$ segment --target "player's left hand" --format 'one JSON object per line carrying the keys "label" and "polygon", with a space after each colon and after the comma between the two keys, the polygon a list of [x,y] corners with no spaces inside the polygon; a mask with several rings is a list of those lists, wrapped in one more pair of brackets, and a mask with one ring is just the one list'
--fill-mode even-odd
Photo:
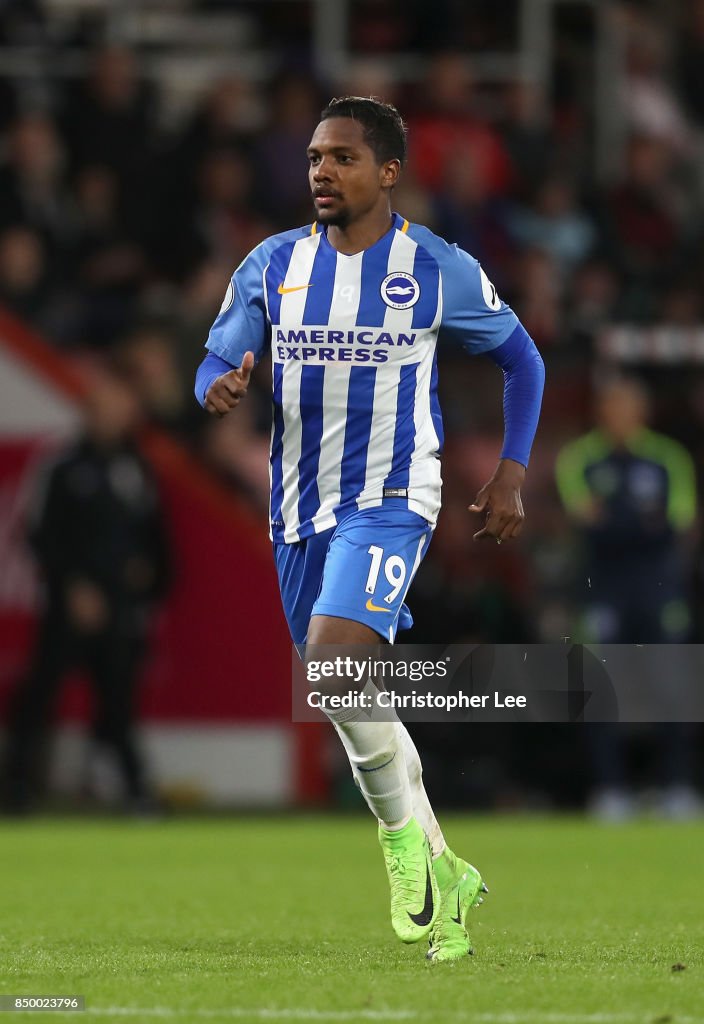
{"label": "player's left hand", "polygon": [[525,517],[520,493],[520,489],[525,477],[525,466],[508,459],[502,459],[491,479],[480,489],[474,502],[468,509],[473,512],[486,513],[485,524],[474,536],[474,540],[494,539],[497,543],[518,537],[522,530]]}

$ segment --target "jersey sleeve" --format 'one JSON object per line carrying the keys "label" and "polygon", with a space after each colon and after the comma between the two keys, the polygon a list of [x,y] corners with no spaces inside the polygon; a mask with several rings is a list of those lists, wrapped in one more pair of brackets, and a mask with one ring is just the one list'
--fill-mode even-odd
{"label": "jersey sleeve", "polygon": [[507,340],[519,324],[519,320],[511,308],[499,298],[495,288],[476,259],[455,245],[447,245],[439,261],[442,280],[442,294],[443,308],[440,332],[440,337],[460,344],[471,354],[479,354],[492,350]]}
{"label": "jersey sleeve", "polygon": [[269,247],[263,242],[245,258],[233,275],[229,284],[220,310],[210,330],[205,347],[235,367],[240,365],[245,352],[252,351],[257,363],[268,348],[270,340],[270,325],[267,314],[264,291],[263,274],[269,258]]}

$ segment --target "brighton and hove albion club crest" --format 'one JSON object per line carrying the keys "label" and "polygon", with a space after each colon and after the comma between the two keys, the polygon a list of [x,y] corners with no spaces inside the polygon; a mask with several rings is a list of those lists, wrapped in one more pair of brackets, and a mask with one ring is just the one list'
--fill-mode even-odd
{"label": "brighton and hove albion club crest", "polygon": [[230,281],[218,315],[220,315],[228,310],[233,304],[235,294],[233,282]]}
{"label": "brighton and hove albion club crest", "polygon": [[388,275],[382,282],[380,289],[381,297],[386,305],[399,310],[403,310],[413,307],[420,297],[420,286],[413,276],[404,272],[396,272]]}

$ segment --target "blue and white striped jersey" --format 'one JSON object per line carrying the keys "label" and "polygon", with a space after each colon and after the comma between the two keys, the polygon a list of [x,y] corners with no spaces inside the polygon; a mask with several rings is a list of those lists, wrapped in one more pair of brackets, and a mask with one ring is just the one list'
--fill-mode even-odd
{"label": "blue and white striped jersey", "polygon": [[506,341],[519,324],[514,312],[502,302],[476,260],[423,227],[410,224],[395,213],[391,229],[369,249],[353,255],[338,254],[317,224],[270,237],[248,255],[234,274],[220,312],[211,329],[206,348],[238,367],[246,350],[252,350],[257,360],[270,348],[273,368],[273,418],[271,442],[271,535],[274,541],[294,542],[333,527],[352,508],[380,505],[386,491],[407,499],[408,507],[434,524],[440,507],[442,422],[438,401],[436,348],[439,336],[455,337],[470,353],[487,352]]}

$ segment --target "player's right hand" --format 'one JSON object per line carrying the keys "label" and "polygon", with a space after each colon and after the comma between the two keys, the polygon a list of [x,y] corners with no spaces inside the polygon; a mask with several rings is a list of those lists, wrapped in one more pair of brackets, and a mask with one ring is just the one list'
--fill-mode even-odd
{"label": "player's right hand", "polygon": [[219,417],[224,416],[238,405],[242,397],[246,395],[251,373],[254,366],[254,354],[250,350],[244,354],[240,368],[232,370],[216,378],[210,386],[205,397],[205,409],[210,413]]}

